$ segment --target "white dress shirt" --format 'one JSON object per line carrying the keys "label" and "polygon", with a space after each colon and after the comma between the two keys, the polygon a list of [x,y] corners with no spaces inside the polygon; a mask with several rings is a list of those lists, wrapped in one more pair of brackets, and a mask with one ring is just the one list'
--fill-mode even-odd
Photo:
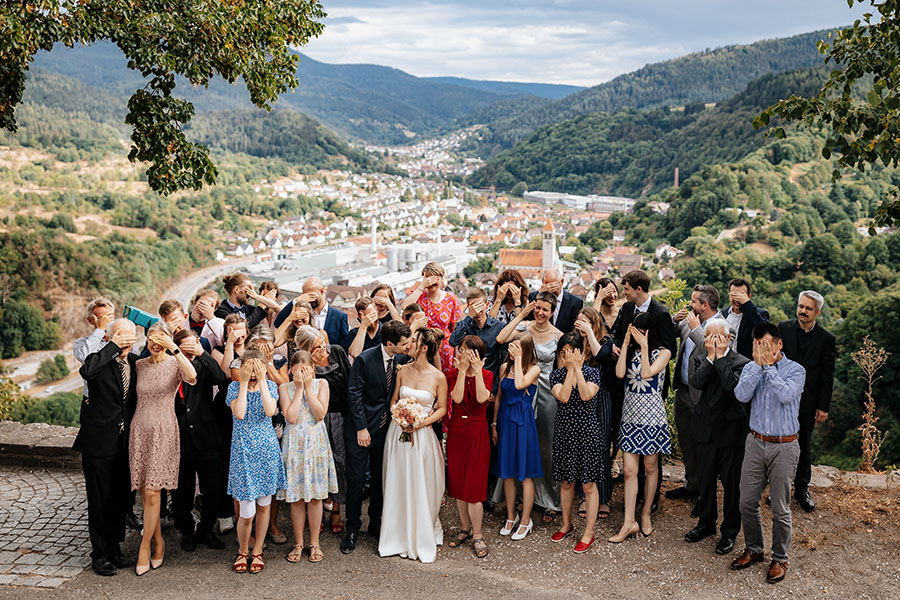
{"label": "white dress shirt", "polygon": [[325,323],[327,318],[327,314],[329,307],[328,303],[323,299],[324,305],[320,313],[314,313],[314,317],[316,326],[319,330],[325,330]]}

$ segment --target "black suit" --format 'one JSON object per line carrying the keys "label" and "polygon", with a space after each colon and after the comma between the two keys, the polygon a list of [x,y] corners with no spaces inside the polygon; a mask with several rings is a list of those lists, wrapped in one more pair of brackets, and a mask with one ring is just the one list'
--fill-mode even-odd
{"label": "black suit", "polygon": [[[738,352],[750,360],[752,360],[752,348],[753,342],[752,331],[758,325],[769,321],[770,317],[769,313],[764,309],[759,308],[750,300],[749,300],[741,306],[741,320],[734,346]],[[726,319],[732,309],[730,305],[720,312],[721,316]]]}
{"label": "black suit", "polygon": [[[583,307],[583,299],[573,295],[566,291],[563,291],[562,300],[558,303],[560,304],[555,322],[551,315],[551,323],[564,334],[573,331],[576,318]],[[538,292],[531,292],[528,300],[533,301]]]}
{"label": "black suit", "polygon": [[779,322],[779,330],[782,338],[784,355],[803,366],[806,371],[806,378],[800,404],[800,408],[798,417],[800,426],[799,435],[800,455],[795,480],[795,494],[801,494],[807,490],[811,476],[811,463],[810,450],[811,434],[814,427],[816,409],[828,413],[832,396],[834,375],[836,348],[835,336],[816,323],[808,334],[801,329],[797,319]]}
{"label": "black suit", "polygon": [[178,487],[173,493],[173,503],[175,526],[183,534],[194,533],[194,521],[191,513],[194,502],[195,475],[199,478],[200,490],[203,497],[200,523],[197,529],[200,536],[210,532],[218,515],[220,501],[226,489],[226,476],[219,448],[222,440],[216,421],[213,390],[216,385],[224,389],[229,379],[209,353],[205,352],[193,359],[192,363],[197,373],[197,380],[194,385],[182,384],[175,398],[175,411],[179,427],[181,448]]}
{"label": "black suit", "polygon": [[[674,357],[677,349],[676,331],[672,322],[670,313],[661,303],[651,298],[647,311],[652,320],[659,340],[663,347],[668,348]],[[626,332],[635,314],[635,304],[627,301],[621,308],[613,327],[613,336],[616,344],[623,352],[627,351],[622,346]],[[643,461],[639,461],[639,476],[638,498],[642,497],[644,486],[644,470]],[[658,469],[658,478],[653,503],[658,504],[662,479],[662,470],[661,465]],[[664,400],[668,396],[669,382],[669,370],[667,365],[662,392]],[[624,380],[619,380],[620,385],[624,386]]]}
{"label": "black suit", "polygon": [[112,558],[119,553],[119,543],[125,539],[125,514],[130,507],[130,479],[127,436],[136,401],[135,354],[129,353],[127,357],[130,373],[129,394],[124,396],[121,370],[117,361],[121,350],[111,342],[100,350],[87,356],[79,372],[88,385],[88,397],[83,400],[80,416],[80,429],[72,447],[82,453],[83,470],[88,501],[88,521],[92,550],[91,559]]}
{"label": "black suit", "polygon": [[[346,502],[346,524],[348,533],[357,533],[361,527],[362,492],[366,479],[367,465],[372,475],[368,513],[369,517],[369,531],[380,530],[383,499],[382,482],[382,470],[385,438],[389,422],[388,408],[396,380],[396,366],[407,362],[408,356],[394,355],[392,385],[388,386],[381,346],[363,351],[358,355],[351,366],[348,387],[349,414],[344,421],[347,487]],[[364,448],[357,443],[357,432],[367,429],[371,438],[369,446]]]}
{"label": "black suit", "polygon": [[709,363],[705,346],[699,346],[691,355],[694,366],[690,384],[702,391],[691,421],[691,435],[696,445],[699,472],[700,512],[699,526],[705,529],[714,529],[717,521],[717,482],[721,477],[724,491],[722,524],[720,529],[723,537],[733,540],[740,530],[741,523],[740,504],[740,480],[745,441],[749,432],[749,418],[744,405],[735,398],[734,391],[744,366],[750,361],[740,353],[730,350],[725,356]]}
{"label": "black suit", "polygon": [[[243,305],[244,312],[242,313],[247,322],[247,327],[248,331],[267,318],[267,313],[264,307],[259,306]],[[215,311],[214,316],[224,319],[229,315],[238,312],[227,301],[223,301]]]}

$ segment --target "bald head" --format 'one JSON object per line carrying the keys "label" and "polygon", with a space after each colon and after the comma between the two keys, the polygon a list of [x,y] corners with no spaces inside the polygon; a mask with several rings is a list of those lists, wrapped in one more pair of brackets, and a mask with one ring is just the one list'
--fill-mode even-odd
{"label": "bald head", "polygon": [[132,336],[136,336],[136,325],[131,321],[124,318],[118,318],[111,322],[107,327],[106,332],[108,337],[112,338],[116,332],[121,331]]}
{"label": "bald head", "polygon": [[324,288],[324,285],[321,279],[317,277],[310,277],[302,284],[301,291],[304,293],[314,293],[318,292]]}
{"label": "bald head", "polygon": [[542,270],[541,280],[542,284],[540,290],[548,292],[558,297],[562,289],[562,284],[560,272],[554,268]]}

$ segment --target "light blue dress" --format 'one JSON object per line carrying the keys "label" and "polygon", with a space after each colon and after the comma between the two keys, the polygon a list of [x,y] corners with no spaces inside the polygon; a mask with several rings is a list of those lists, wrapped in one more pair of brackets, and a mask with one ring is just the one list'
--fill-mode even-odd
{"label": "light blue dress", "polygon": [[[286,486],[285,469],[278,440],[270,417],[265,414],[260,391],[247,392],[247,407],[244,420],[233,417],[233,428],[227,493],[235,499],[247,501],[275,494]],[[229,385],[225,403],[229,406],[237,399],[240,382],[234,381]],[[278,393],[276,383],[266,380],[270,395],[277,403]]]}

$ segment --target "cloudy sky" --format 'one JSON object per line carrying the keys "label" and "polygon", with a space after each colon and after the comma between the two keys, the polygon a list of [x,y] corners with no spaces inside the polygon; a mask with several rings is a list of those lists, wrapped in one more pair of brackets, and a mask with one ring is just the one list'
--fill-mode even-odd
{"label": "cloudy sky", "polygon": [[865,12],[861,7],[849,10],[845,0],[392,0],[322,0],[328,15],[325,33],[302,50],[316,60],[333,63],[372,63],[395,67],[420,76],[454,75],[468,78],[592,85],[655,62],[714,47],[790,35],[847,24]]}

